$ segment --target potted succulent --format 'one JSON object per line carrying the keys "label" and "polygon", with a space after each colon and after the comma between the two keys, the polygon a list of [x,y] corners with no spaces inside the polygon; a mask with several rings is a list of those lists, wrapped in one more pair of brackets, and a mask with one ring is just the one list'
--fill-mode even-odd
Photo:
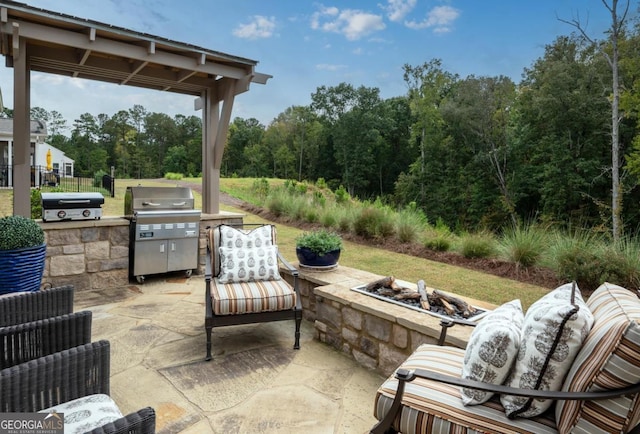
{"label": "potted succulent", "polygon": [[296,254],[301,266],[312,268],[333,268],[337,265],[340,255],[342,247],[342,239],[340,235],[325,229],[319,229],[301,234],[296,240]]}
{"label": "potted succulent", "polygon": [[44,232],[40,225],[32,219],[17,215],[0,217],[0,294],[22,291],[36,291],[40,289],[44,267],[46,248]]}

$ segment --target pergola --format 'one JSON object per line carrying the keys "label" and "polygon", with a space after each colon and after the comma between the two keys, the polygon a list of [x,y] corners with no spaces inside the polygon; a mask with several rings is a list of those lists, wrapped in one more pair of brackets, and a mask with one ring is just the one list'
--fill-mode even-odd
{"label": "pergola", "polygon": [[265,84],[271,76],[255,71],[256,61],[106,24],[33,7],[8,0],[0,0],[0,53],[5,56],[7,66],[14,69],[14,200],[13,204],[14,214],[30,216],[30,71],[36,71],[197,96],[193,109],[202,109],[203,129],[203,166],[202,212],[212,214],[219,213],[220,168],[235,96],[249,90],[251,83]]}

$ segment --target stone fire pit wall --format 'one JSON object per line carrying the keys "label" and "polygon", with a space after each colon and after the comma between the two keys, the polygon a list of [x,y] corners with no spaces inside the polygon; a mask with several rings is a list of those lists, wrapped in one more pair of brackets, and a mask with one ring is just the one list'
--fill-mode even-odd
{"label": "stone fire pit wall", "polygon": [[[316,272],[305,270],[300,270],[300,286],[305,319],[314,322],[316,338],[351,356],[364,366],[378,371],[384,375],[389,375],[420,345],[424,343],[436,344],[441,332],[440,318],[390,303],[350,290],[350,288],[371,282],[384,277],[352,268],[340,266],[332,271]],[[462,348],[466,346],[472,327],[456,326],[448,330],[446,344]],[[495,307],[475,300],[467,300],[475,306],[490,309]],[[292,278],[283,273],[288,280]]]}

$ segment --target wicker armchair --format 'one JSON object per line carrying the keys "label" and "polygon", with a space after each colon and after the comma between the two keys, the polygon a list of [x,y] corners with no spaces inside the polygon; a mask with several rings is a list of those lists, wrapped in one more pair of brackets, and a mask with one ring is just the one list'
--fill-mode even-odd
{"label": "wicker armchair", "polygon": [[[59,352],[8,368],[0,370],[0,412],[36,412],[60,405],[72,400],[97,394],[109,395],[110,385],[110,344],[105,339]],[[93,430],[92,433],[110,433],[151,434],[155,432],[155,411],[149,407],[123,417]]]}
{"label": "wicker armchair", "polygon": [[32,292],[13,293],[5,296],[0,297],[0,327],[24,323],[67,314],[73,312],[74,292],[74,286],[62,286],[54,288]]}
{"label": "wicker armchair", "polygon": [[92,312],[88,311],[79,312],[6,327],[0,327],[0,370],[31,360],[91,342]]}

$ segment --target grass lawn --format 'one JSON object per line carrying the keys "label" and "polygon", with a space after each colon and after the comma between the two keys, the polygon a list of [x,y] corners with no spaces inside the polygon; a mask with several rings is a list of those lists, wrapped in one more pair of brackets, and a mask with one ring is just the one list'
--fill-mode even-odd
{"label": "grass lawn", "polygon": [[[399,279],[415,283],[422,278],[429,287],[436,288],[496,304],[500,304],[517,298],[521,300],[525,309],[533,302],[548,292],[548,289],[479,272],[411,256],[353,243],[345,241],[340,261],[341,265],[360,269],[381,275],[392,275]],[[124,197],[127,186],[170,186],[171,183],[149,180],[137,180],[117,179],[116,184],[116,198],[105,197],[103,216],[122,216],[124,212]],[[295,254],[295,239],[302,231],[294,227],[277,224],[279,248],[287,260],[297,261]],[[234,191],[239,191],[253,181],[246,179],[226,179],[221,179],[221,189],[232,195]],[[12,214],[12,190],[0,190],[0,216]],[[256,215],[246,215],[245,221],[249,223],[264,222]],[[200,210],[202,206],[201,195],[194,191],[195,207]],[[222,205],[222,210],[246,214],[245,211]],[[184,179],[180,182],[201,182],[200,179]]]}

